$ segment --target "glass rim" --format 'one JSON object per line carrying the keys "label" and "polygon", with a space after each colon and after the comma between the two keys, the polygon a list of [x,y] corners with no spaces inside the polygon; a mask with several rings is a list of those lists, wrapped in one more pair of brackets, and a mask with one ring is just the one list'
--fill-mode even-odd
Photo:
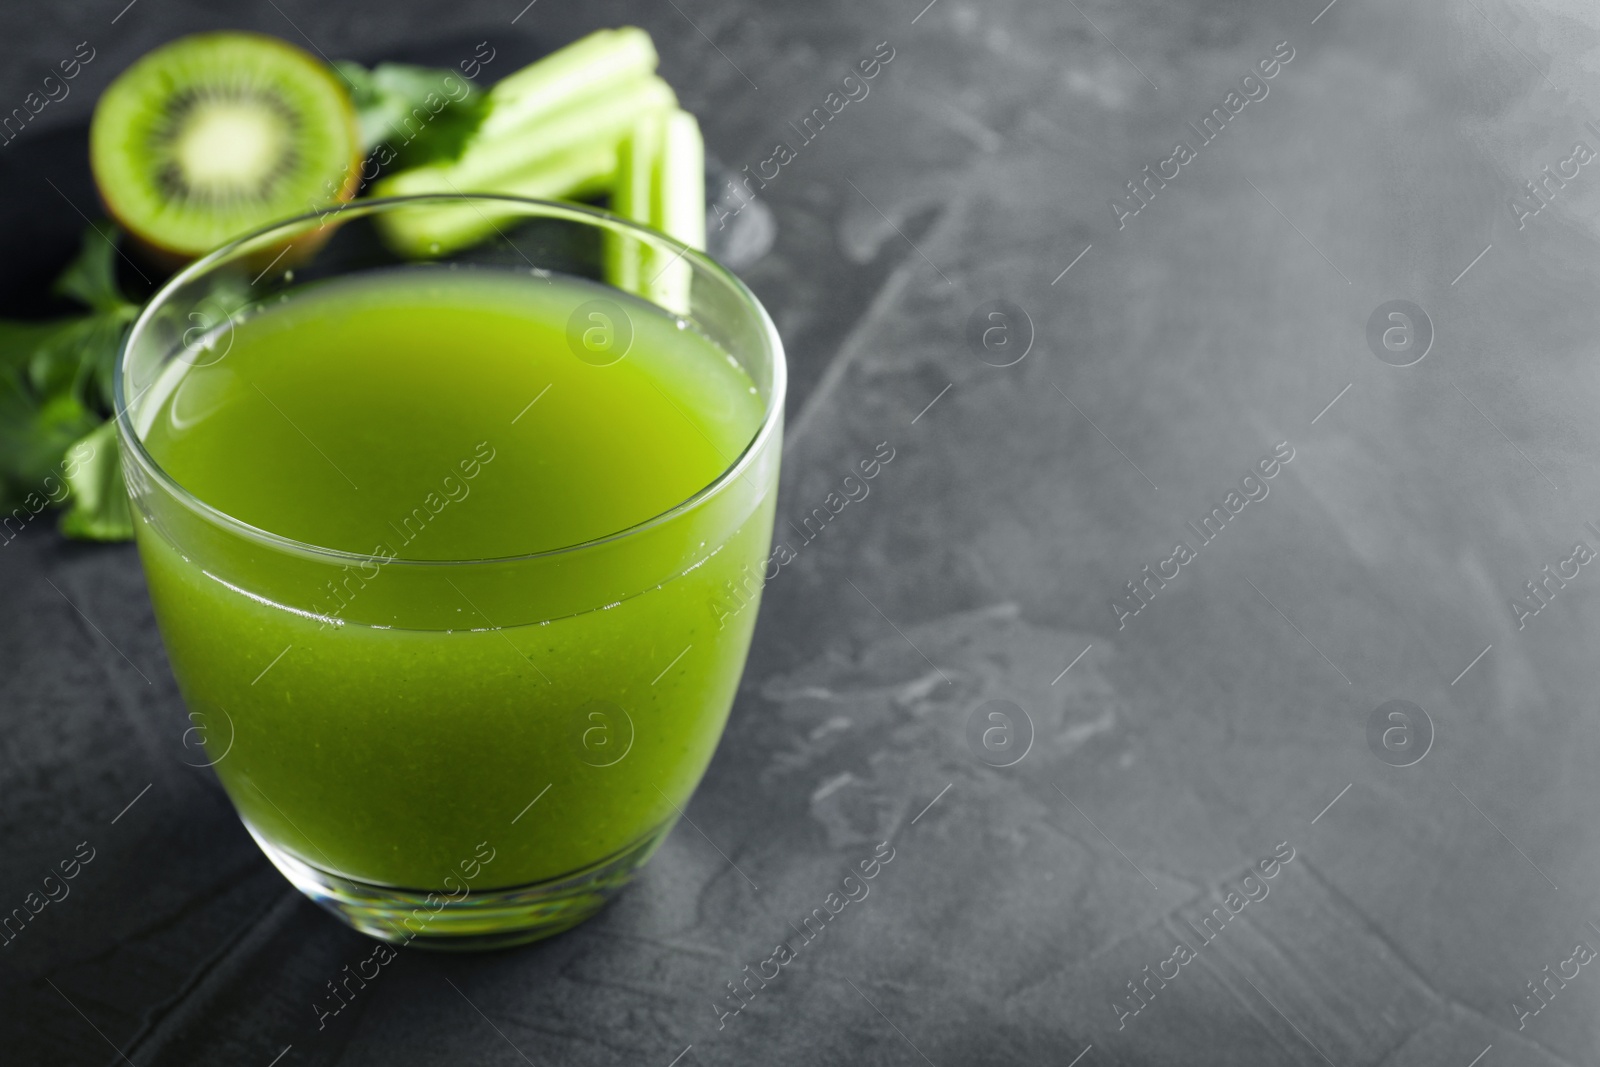
{"label": "glass rim", "polygon": [[[227,242],[178,271],[146,302],[120,346],[113,368],[113,401],[119,440],[140,468],[184,506],[203,519],[247,539],[290,554],[334,563],[355,564],[375,561],[386,567],[453,567],[509,564],[565,555],[630,538],[678,518],[724,490],[735,479],[742,477],[775,433],[783,415],[787,386],[787,364],[782,340],[766,308],[743,281],[711,256],[655,229],[589,205],[493,193],[428,193],[348,201],[328,210],[310,212],[269,223]],[[644,239],[667,248],[729,286],[745,310],[751,312],[771,355],[771,382],[761,421],[742,450],[712,481],[672,507],[625,528],[565,546],[505,556],[455,559],[419,560],[331,548],[299,540],[256,527],[204,501],[178,482],[148,451],[134,429],[125,389],[128,357],[158,308],[178,289],[207,273],[241,248],[271,234],[355,210],[363,215],[433,201],[444,203],[491,202],[519,208],[537,208],[527,215],[561,219],[605,229],[634,231]]]}

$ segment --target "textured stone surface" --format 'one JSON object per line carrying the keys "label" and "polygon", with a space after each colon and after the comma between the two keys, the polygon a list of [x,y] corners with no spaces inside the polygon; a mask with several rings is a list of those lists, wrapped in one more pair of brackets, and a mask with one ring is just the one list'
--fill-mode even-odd
{"label": "textured stone surface", "polygon": [[[0,154],[7,309],[27,309],[70,250],[92,196],[80,154],[92,94],[145,48],[191,28],[247,25],[343,55],[451,61],[455,42],[494,41],[505,69],[598,25],[638,21],[657,35],[667,73],[726,164],[756,162],[880,40],[897,51],[877,83],[769,186],[778,245],[746,273],[785,333],[795,374],[778,535],[819,504],[848,467],[886,440],[896,459],[770,586],[733,722],[689,815],[637,885],[586,927],[531,949],[452,959],[408,953],[319,1034],[311,1000],[367,943],[298,897],[261,857],[208,773],[182,764],[184,720],[131,549],[71,546],[40,524],[0,551],[0,906],[10,908],[82,840],[97,850],[66,900],[49,906],[0,957],[0,1045],[22,1063],[255,1063],[309,1064],[567,1063],[690,1063],[1158,1063],[1391,1065],[1583,1064],[1600,1056],[1600,977],[1586,969],[1519,1032],[1513,1000],[1600,922],[1595,647],[1600,581],[1586,569],[1520,631],[1508,600],[1600,523],[1596,270],[1600,174],[1586,167],[1520,230],[1507,202],[1580,139],[1600,150],[1597,21],[1581,6],[1427,2],[1058,4],[1038,0],[836,3],[557,4],[423,5],[189,4],[94,2],[15,11],[0,47],[0,92],[15,101],[86,36],[99,51],[71,97]],[[898,850],[870,893],[723,1029],[713,1004],[880,839]],[[1120,230],[1110,201],[1160,160],[1282,40],[1295,57]],[[1368,750],[1368,715],[1391,698],[1421,704],[1438,733],[1425,760],[1397,769]],[[1367,317],[1393,298],[1421,304],[1437,334],[1425,360],[1396,369],[1368,350]],[[989,366],[967,344],[968,315],[994,297],[1026,309],[1037,339],[1020,364]],[[973,709],[998,698],[1028,712],[1035,743],[1015,767],[986,766],[965,739]],[[1187,530],[1283,440],[1295,457],[1208,545]],[[1282,842],[1296,857],[1206,945],[1193,927]],[[1108,604],[1183,539],[1198,555],[1122,629]],[[1183,939],[1197,952],[1136,1016],[1113,1006]]]}

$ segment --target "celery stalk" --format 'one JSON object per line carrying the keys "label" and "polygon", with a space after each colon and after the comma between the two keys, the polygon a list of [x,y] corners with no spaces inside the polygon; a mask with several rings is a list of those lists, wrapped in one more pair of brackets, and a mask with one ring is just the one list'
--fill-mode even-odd
{"label": "celery stalk", "polygon": [[[612,188],[614,210],[639,222],[662,229],[697,247],[704,247],[703,145],[695,119],[679,110],[672,88],[653,74],[658,58],[648,33],[634,26],[597,32],[504,79],[486,94],[487,115],[457,158],[400,171],[381,180],[373,190],[378,195],[485,192],[537,197],[571,197]],[[464,204],[420,207],[383,217],[384,238],[398,251],[417,256],[439,255],[490,236],[507,215]],[[648,296],[658,293],[666,306],[686,310],[690,275],[686,264],[676,263],[635,238],[613,237],[605,246],[606,273],[623,288]]]}
{"label": "celery stalk", "polygon": [[662,155],[658,165],[657,224],[659,229],[698,250],[706,249],[705,148],[700,128],[693,114],[676,109],[665,117]]}
{"label": "celery stalk", "polygon": [[[653,224],[654,182],[661,142],[662,126],[659,116],[652,114],[639,120],[619,147],[617,170],[611,196],[611,209],[615,214],[645,225]],[[628,292],[641,293],[641,271],[648,248],[644,242],[631,235],[608,233],[605,245],[606,276],[612,284]]]}
{"label": "celery stalk", "polygon": [[[422,258],[445,254],[494,235],[501,226],[516,219],[516,212],[499,212],[482,205],[445,203],[389,212],[376,217],[384,241],[398,254]],[[576,198],[601,192],[610,185],[617,170],[618,148],[610,142],[597,142],[561,155],[539,160],[519,173],[504,177],[491,189],[452,188],[448,185],[425,191],[462,192],[489,192],[543,199]],[[392,184],[401,175],[379,182],[373,193],[380,196],[399,194]]]}
{"label": "celery stalk", "polygon": [[490,141],[478,139],[453,163],[439,163],[399,172],[382,182],[390,195],[445,191],[482,192],[504,191],[502,183],[539,162],[598,144],[616,145],[630,130],[640,116],[674,106],[676,97],[664,82],[652,76],[577,102],[559,115],[507,132]]}
{"label": "celery stalk", "polygon": [[482,137],[493,138],[530,120],[550,116],[578,100],[650,74],[656,69],[658,58],[649,34],[636,26],[609,30],[600,30],[508,76],[493,87],[488,96],[490,110],[479,131]]}
{"label": "celery stalk", "polygon": [[[704,250],[706,237],[705,158],[703,138],[697,122],[689,112],[675,110],[662,118],[661,147],[657,161],[651,223],[658,229],[697,250]],[[680,316],[689,314],[693,268],[679,256],[667,257],[661,249],[645,257],[645,297]]]}

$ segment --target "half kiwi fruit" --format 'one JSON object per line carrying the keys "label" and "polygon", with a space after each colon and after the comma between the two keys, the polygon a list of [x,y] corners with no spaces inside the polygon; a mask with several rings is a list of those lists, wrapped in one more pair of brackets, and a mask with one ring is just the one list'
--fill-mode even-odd
{"label": "half kiwi fruit", "polygon": [[349,95],[326,63],[276,38],[251,33],[223,32],[190,35],[152,51],[122,73],[100,97],[90,129],[91,163],[96,183],[110,213],[128,231],[165,258],[191,259],[260,226],[353,197],[360,183],[360,147],[355,112]]}

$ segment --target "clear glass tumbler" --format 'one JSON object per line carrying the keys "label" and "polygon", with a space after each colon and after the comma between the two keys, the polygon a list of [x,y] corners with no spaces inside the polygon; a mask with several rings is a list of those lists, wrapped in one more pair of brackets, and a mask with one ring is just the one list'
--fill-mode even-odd
{"label": "clear glass tumbler", "polygon": [[[696,789],[723,730],[747,654],[770,548],[786,378],[781,342],[769,317],[743,283],[707,257],[662,235],[583,206],[487,196],[435,196],[366,201],[284,222],[225,246],[175,275],[138,317],[116,372],[118,431],[143,564],[161,633],[184,700],[218,777],[258,845],[296,887],[357,929],[384,940],[441,948],[497,947],[550,935],[589,917],[648,860]],[[402,286],[443,278],[474,287],[545,285],[565,316],[564,343],[527,352],[602,397],[615,367],[671,329],[696,333],[708,358],[732,361],[748,379],[761,415],[712,481],[650,517],[577,543],[490,558],[417,558],[403,547],[414,521],[400,519],[391,545],[360,553],[257,527],[188,488],[157,458],[166,424],[207,417],[207,398],[258,330],[306,307],[288,341],[314,343],[316,331],[335,329],[338,286],[393,278]],[[388,251],[470,211],[494,236],[473,248],[407,259]],[[407,426],[370,441],[371,453],[405,464]],[[619,255],[633,257],[632,293],[606,285]],[[440,348],[437,386],[447,400],[458,355]],[[464,458],[454,484],[465,486],[483,451]],[[287,417],[297,398],[270,397]]]}

